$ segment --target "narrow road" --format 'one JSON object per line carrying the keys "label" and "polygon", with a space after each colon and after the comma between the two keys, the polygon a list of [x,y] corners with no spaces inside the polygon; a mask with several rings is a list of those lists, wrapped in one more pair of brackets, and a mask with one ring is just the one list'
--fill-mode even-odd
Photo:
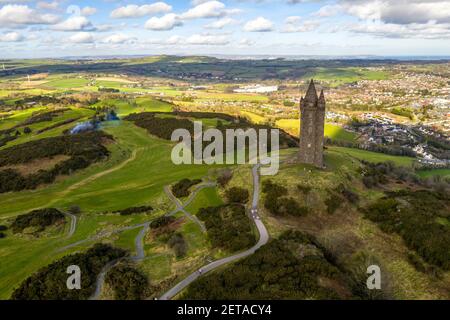
{"label": "narrow road", "polygon": [[68,238],[72,237],[76,230],[77,221],[77,217],[75,215],[65,212],[64,211],[64,215],[68,217],[70,220],[71,221],[70,226],[69,232],[67,236],[67,238]]}
{"label": "narrow road", "polygon": [[66,189],[59,192],[53,196],[53,200],[40,207],[36,207],[28,210],[31,211],[50,207],[71,192],[77,189],[98,179],[99,178],[112,173],[121,169],[131,162],[135,160],[137,156],[138,151],[145,149],[143,148],[133,149],[131,156],[127,159],[121,163],[116,166],[106,170],[93,175],[70,186]]}
{"label": "narrow road", "polygon": [[133,150],[131,156],[127,159],[121,163],[116,166],[104,171],[98,173],[91,176],[72,185],[68,188],[63,191],[60,195],[64,196],[65,195],[83,186],[104,176],[112,173],[121,169],[127,165],[129,163],[135,160],[137,156],[138,151],[142,150],[144,148],[138,148]]}
{"label": "narrow road", "polygon": [[144,244],[143,240],[147,232],[150,225],[150,221],[140,226],[142,229],[138,234],[135,239],[136,254],[135,256],[122,258],[109,262],[102,270],[97,277],[96,284],[96,289],[93,295],[88,300],[98,300],[101,294],[104,285],[105,279],[106,274],[116,265],[121,261],[126,260],[130,260],[134,262],[138,262],[144,259],[145,257]]}
{"label": "narrow road", "polygon": [[176,208],[177,212],[181,212],[186,215],[189,219],[198,225],[204,234],[206,232],[206,228],[202,222],[195,216],[194,216],[185,210],[185,209],[193,200],[199,191],[207,187],[216,186],[214,185],[202,185],[197,188],[192,194],[188,200],[184,205],[179,199],[175,197],[168,186],[164,187],[164,190],[166,194],[176,206]]}
{"label": "narrow road", "polygon": [[245,251],[232,256],[215,261],[203,267],[197,271],[191,274],[160,297],[160,300],[169,300],[172,298],[197,279],[201,276],[221,266],[253,254],[257,250],[267,243],[269,239],[269,235],[265,226],[258,215],[259,191],[259,165],[257,165],[252,168],[253,182],[254,187],[251,212],[251,216],[259,232],[259,239],[256,245]]}
{"label": "narrow road", "polygon": [[[105,266],[97,277],[96,284],[96,289],[94,293],[90,298],[90,300],[98,300],[101,294],[104,284],[106,274],[118,263],[123,260],[127,260],[128,259],[134,262],[139,262],[145,258],[144,243],[144,238],[150,226],[151,221],[149,221],[138,225],[130,226],[115,230],[111,232],[97,235],[97,238],[122,232],[128,230],[142,228],[136,237],[135,240],[136,255],[131,257],[123,258],[112,261]],[[165,215],[168,216],[173,215],[178,212],[182,212],[193,220],[198,222],[203,230],[206,231],[204,225],[195,217],[188,213],[184,208],[191,203],[199,191],[204,188],[216,186],[211,183],[209,184],[204,184],[196,188],[188,200],[184,205],[173,195],[168,187],[163,188],[168,196],[176,206],[174,210]],[[86,241],[92,240],[93,238],[89,238],[70,245],[64,248],[65,249],[78,245]]]}

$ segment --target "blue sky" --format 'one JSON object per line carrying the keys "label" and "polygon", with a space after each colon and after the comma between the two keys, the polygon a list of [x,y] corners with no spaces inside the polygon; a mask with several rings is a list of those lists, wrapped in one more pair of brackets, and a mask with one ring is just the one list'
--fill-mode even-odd
{"label": "blue sky", "polygon": [[203,0],[181,1],[103,0],[89,1],[53,0],[32,1],[28,0],[0,0],[0,58],[25,58],[98,55],[167,54],[317,55],[450,55],[450,0],[229,0],[213,1]]}

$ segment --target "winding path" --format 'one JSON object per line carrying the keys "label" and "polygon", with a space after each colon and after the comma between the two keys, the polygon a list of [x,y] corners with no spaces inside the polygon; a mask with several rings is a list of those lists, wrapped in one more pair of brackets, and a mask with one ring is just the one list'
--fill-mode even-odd
{"label": "winding path", "polygon": [[119,170],[126,166],[129,163],[135,160],[139,151],[145,149],[143,148],[138,148],[133,150],[131,156],[127,159],[121,163],[116,166],[104,171],[98,173],[91,176],[72,185],[60,193],[59,196],[64,196],[73,191],[83,186],[104,176]]}
{"label": "winding path", "polygon": [[70,227],[67,237],[68,238],[72,237],[76,230],[77,220],[77,216],[74,216],[76,215],[70,213],[64,212],[64,215],[70,218],[70,222],[71,220]]}
{"label": "winding path", "polygon": [[[142,228],[135,239],[136,255],[131,257],[121,258],[110,262],[106,265],[104,267],[97,277],[96,284],[96,289],[94,293],[90,298],[90,300],[98,300],[101,294],[104,285],[105,277],[108,271],[121,261],[129,259],[134,262],[139,262],[145,258],[144,243],[144,238],[150,226],[152,220],[141,224],[130,226],[115,230],[111,232],[103,234],[99,234],[93,238],[85,239],[65,247],[62,249],[67,249],[88,241],[109,235],[110,235],[133,229]],[[188,213],[185,209],[194,199],[199,191],[205,188],[214,187],[215,183],[206,183],[199,186],[194,190],[186,203],[182,204],[171,192],[167,185],[164,189],[171,201],[176,205],[175,209],[165,215],[166,216],[172,216],[179,212],[182,212],[195,222],[200,224],[202,230],[206,231],[206,229],[202,223],[195,217]]]}
{"label": "winding path", "polygon": [[[165,187],[164,190],[166,194],[176,206],[177,212],[181,212],[187,216],[188,218],[199,226],[203,233],[206,233],[206,228],[204,224],[195,216],[194,216],[185,210],[185,209],[193,200],[198,192],[202,189],[208,186],[206,185],[202,185],[201,187],[197,188],[189,199],[184,205],[179,199],[175,197],[168,186]],[[210,186],[214,186],[216,185],[212,185]]]}
{"label": "winding path", "polygon": [[259,165],[255,165],[252,170],[254,188],[253,189],[253,195],[251,212],[251,216],[259,232],[259,239],[256,245],[246,251],[212,262],[191,274],[161,296],[159,300],[169,300],[172,298],[197,279],[204,274],[209,272],[221,266],[253,254],[257,250],[267,243],[269,239],[268,231],[258,215],[259,189]]}

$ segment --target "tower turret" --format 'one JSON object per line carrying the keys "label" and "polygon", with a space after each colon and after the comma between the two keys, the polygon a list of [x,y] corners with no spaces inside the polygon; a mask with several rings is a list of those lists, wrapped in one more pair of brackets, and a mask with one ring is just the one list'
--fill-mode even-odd
{"label": "tower turret", "polygon": [[313,80],[311,80],[304,98],[301,98],[300,105],[301,116],[300,123],[300,149],[299,158],[302,163],[312,164],[318,167],[323,167],[323,146],[324,136],[325,114],[326,105],[325,96],[323,90],[320,93],[319,97]]}

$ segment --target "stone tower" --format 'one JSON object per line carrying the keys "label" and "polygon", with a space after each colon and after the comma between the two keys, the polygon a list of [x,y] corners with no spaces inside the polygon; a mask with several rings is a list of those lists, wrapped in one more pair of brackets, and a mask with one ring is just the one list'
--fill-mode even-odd
{"label": "stone tower", "polygon": [[323,161],[324,132],[325,114],[326,104],[323,89],[318,97],[313,79],[312,79],[305,97],[301,99],[300,106],[301,117],[300,132],[300,149],[299,158],[300,162],[314,165],[321,168],[324,166]]}

